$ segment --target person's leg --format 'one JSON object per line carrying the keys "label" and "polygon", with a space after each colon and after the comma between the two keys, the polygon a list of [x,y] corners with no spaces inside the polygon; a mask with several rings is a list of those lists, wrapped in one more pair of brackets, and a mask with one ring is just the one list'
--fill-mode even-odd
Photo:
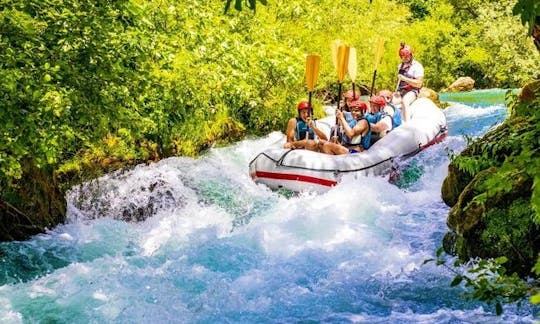
{"label": "person's leg", "polygon": [[408,91],[402,98],[402,121],[405,122],[409,120],[411,116],[410,107],[410,106],[415,99],[416,101],[417,95],[415,91]]}
{"label": "person's leg", "polygon": [[303,140],[302,140],[291,142],[285,144],[284,148],[289,149],[305,149],[320,152],[320,146],[318,142],[318,141],[313,140],[309,139],[305,139]]}
{"label": "person's leg", "polygon": [[323,146],[322,147],[322,152],[328,154],[335,155],[348,154],[348,152],[349,152],[347,148],[339,144],[329,142],[325,142]]}
{"label": "person's leg", "polygon": [[319,152],[320,151],[319,148],[318,141],[312,140],[305,140],[304,144],[304,148],[308,150]]}

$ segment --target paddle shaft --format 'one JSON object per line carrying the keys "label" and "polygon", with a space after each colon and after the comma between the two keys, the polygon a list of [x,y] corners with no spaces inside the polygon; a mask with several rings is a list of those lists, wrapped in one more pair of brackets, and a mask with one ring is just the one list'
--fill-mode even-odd
{"label": "paddle shaft", "polygon": [[[340,107],[341,98],[342,92],[342,84],[340,81],[338,84],[338,92],[337,109],[341,111],[342,111],[342,107]],[[338,134],[338,121],[339,123],[337,116],[336,119],[334,131],[334,136],[337,136]]]}
{"label": "paddle shaft", "polygon": [[[309,128],[310,130],[309,123],[309,119],[310,119],[312,115],[311,113],[312,109],[310,108],[308,108],[308,121],[306,125],[307,125],[306,134],[305,139],[309,139]],[[312,91],[309,91],[308,95],[308,99],[309,107],[311,107],[312,103]]]}
{"label": "paddle shaft", "polygon": [[377,74],[377,70],[375,68],[373,75],[371,87],[370,92],[371,95],[373,95],[373,94],[375,83],[376,78]]}

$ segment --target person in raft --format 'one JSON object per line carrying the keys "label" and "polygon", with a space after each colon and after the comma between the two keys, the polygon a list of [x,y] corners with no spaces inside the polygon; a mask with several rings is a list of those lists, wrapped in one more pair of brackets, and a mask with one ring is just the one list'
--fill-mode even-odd
{"label": "person in raft", "polygon": [[399,93],[393,93],[389,90],[385,89],[380,91],[379,91],[377,95],[382,97],[386,100],[386,105],[384,109],[384,112],[391,116],[392,120],[392,129],[396,128],[402,124],[402,120],[401,109],[399,104],[394,103],[399,100]]}
{"label": "person in raft", "polygon": [[336,110],[336,118],[343,129],[343,135],[341,143],[338,142],[337,136],[332,136],[332,141],[322,141],[321,152],[328,154],[337,155],[360,152],[369,148],[370,142],[370,126],[368,121],[364,117],[367,107],[365,103],[359,100],[356,100],[351,102],[349,106],[353,119],[347,120],[346,113],[340,110]]}
{"label": "person in raft", "polygon": [[393,112],[389,106],[388,108],[385,98],[381,96],[373,96],[369,98],[370,108],[370,113],[366,114],[366,120],[369,122],[371,131],[371,145],[377,141],[384,136],[393,129],[393,123],[394,125],[392,114]]}
{"label": "person in raft", "polygon": [[398,91],[402,98],[402,119],[404,123],[410,119],[410,112],[409,108],[412,103],[417,97],[423,85],[424,69],[422,65],[413,58],[413,49],[408,45],[402,42],[399,51],[399,56],[402,61],[398,68],[398,83],[396,91]]}
{"label": "person in raft", "polygon": [[359,100],[360,96],[360,91],[351,89],[344,94],[344,102],[341,102],[345,104],[344,105],[340,105],[345,108],[346,111],[350,111],[350,106],[351,102],[358,100]]}
{"label": "person in raft", "polygon": [[325,133],[318,128],[315,121],[311,117],[313,113],[313,106],[306,100],[302,100],[297,106],[298,116],[290,119],[287,124],[286,137],[286,142],[283,147],[287,149],[303,148],[315,151],[319,151],[319,143],[318,139],[324,140],[328,139]]}
{"label": "person in raft", "polygon": [[[351,102],[359,100],[360,96],[360,91],[356,90],[350,89],[343,95],[343,99],[340,103],[340,107],[342,107],[344,111],[343,112],[347,123],[352,127],[356,124],[357,120],[350,112]],[[333,142],[341,143],[343,139],[343,128],[340,124],[332,126],[330,133],[334,136],[337,136],[337,139],[334,139]]]}

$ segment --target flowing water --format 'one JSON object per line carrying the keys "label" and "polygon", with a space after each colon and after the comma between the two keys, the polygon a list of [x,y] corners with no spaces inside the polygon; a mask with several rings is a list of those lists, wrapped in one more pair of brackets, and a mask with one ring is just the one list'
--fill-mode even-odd
{"label": "flowing water", "polygon": [[284,134],[277,132],[262,138],[246,140],[225,148],[214,149],[201,159],[172,158],[125,172],[112,174],[72,190],[68,196],[68,222],[26,242],[0,243],[0,323],[265,323],[269,322],[382,323],[533,323],[538,310],[527,304],[505,306],[503,316],[495,316],[493,306],[463,299],[464,287],[449,287],[454,274],[444,267],[422,262],[433,257],[447,229],[445,221],[449,209],[441,200],[440,188],[447,171],[450,153],[458,153],[467,145],[463,134],[476,138],[505,119],[507,110],[501,100],[502,90],[490,90],[464,95],[446,95],[441,99],[454,102],[445,110],[451,135],[442,143],[431,147],[406,162],[403,168],[404,180],[397,186],[382,178],[345,179],[340,185],[321,195],[274,192],[252,182],[247,173],[247,164],[261,149],[284,142]]}

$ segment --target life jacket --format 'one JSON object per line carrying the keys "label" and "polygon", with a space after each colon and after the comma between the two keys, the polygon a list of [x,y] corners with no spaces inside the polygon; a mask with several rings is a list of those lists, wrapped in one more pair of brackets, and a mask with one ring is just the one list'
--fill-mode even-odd
{"label": "life jacket", "polygon": [[396,128],[402,124],[402,119],[401,108],[393,105],[394,104],[388,103],[386,104],[391,107],[393,109],[394,113],[391,115],[389,115],[392,121],[392,130]]}
{"label": "life jacket", "polygon": [[[406,93],[410,91],[414,91],[418,94],[421,88],[415,87],[404,81],[400,81],[398,85],[398,91],[400,92],[402,96]],[[416,79],[414,76],[409,74],[408,72],[411,67],[413,63],[413,61],[411,61],[406,67],[404,63],[400,64],[398,73],[407,77],[411,78]]]}
{"label": "life jacket", "polygon": [[[366,134],[367,135],[362,136],[362,134],[357,135],[350,138],[345,134],[343,134],[342,145],[347,146],[360,146],[366,150],[369,148],[371,141],[371,127],[369,121],[368,122],[368,130]],[[355,125],[356,125],[358,121],[356,119],[355,121]],[[362,118],[360,120],[364,119],[366,118]]]}
{"label": "life jacket", "polygon": [[[335,134],[337,137],[337,141],[340,143],[344,143],[345,139],[345,135],[342,127],[338,127],[336,131],[336,126],[332,126],[331,133],[331,134]],[[351,129],[355,127],[358,121],[354,118],[350,112],[343,112],[347,123]]]}
{"label": "life jacket", "polygon": [[365,114],[365,118],[369,123],[374,124],[375,124],[382,119],[383,115],[383,112],[380,111],[374,114],[372,113]]}
{"label": "life jacket", "polygon": [[297,124],[296,122],[295,135],[295,141],[306,139],[306,132],[308,135],[308,139],[314,139],[315,137],[315,133],[313,129],[313,128],[308,127],[307,123],[300,118],[296,116]]}
{"label": "life jacket", "polygon": [[[366,115],[365,117],[369,124],[375,124],[377,123],[385,117],[389,116],[392,120],[392,127],[394,123],[392,116],[384,112],[380,111],[374,114],[371,113]],[[378,140],[384,136],[379,133],[381,132],[372,132],[370,129],[370,145],[374,144]]]}

